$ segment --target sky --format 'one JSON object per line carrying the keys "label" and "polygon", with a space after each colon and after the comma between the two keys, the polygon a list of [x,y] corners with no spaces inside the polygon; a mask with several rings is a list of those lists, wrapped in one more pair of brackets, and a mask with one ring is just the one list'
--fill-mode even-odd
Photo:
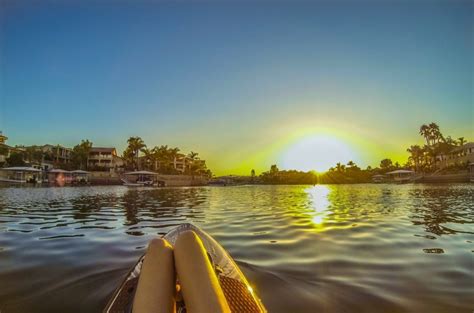
{"label": "sky", "polygon": [[474,2],[468,1],[268,1],[175,2],[157,1],[6,1],[0,3],[0,128],[9,138],[9,145],[58,144],[72,147],[83,139],[89,139],[97,146],[114,146],[122,152],[129,136],[141,136],[148,146],[162,145],[177,146],[184,152],[197,151],[215,174],[248,174],[253,167],[259,173],[276,163],[281,168],[326,170],[332,164],[353,160],[362,166],[377,165],[385,156],[401,162],[407,159],[406,147],[424,142],[418,131],[420,124],[437,122],[445,135],[474,139],[473,86],[474,30]]}

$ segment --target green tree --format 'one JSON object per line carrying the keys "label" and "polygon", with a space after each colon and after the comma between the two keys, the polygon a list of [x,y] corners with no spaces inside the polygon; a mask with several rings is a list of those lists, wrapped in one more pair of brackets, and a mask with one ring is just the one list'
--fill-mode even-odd
{"label": "green tree", "polygon": [[335,168],[337,172],[344,172],[345,170],[345,165],[344,165],[339,162],[337,163]]}
{"label": "green tree", "polygon": [[146,146],[142,138],[140,137],[131,137],[127,140],[128,146],[124,152],[124,157],[129,163],[133,163],[134,167],[138,169],[139,167],[139,154]]}
{"label": "green tree", "polygon": [[197,174],[201,175],[206,172],[207,167],[206,169],[205,161],[201,160],[198,156],[199,154],[195,152],[191,151],[187,156],[189,160],[189,170],[190,172],[193,176]]}
{"label": "green tree", "polygon": [[42,161],[43,155],[41,148],[36,146],[28,146],[30,147],[26,147],[24,152],[23,154],[25,161],[27,161],[29,163],[39,163]]}
{"label": "green tree", "polygon": [[430,145],[431,143],[431,129],[428,125],[424,124],[420,127],[419,132],[419,134],[425,138],[427,145]]}
{"label": "green tree", "polygon": [[433,122],[429,124],[429,125],[432,141],[433,141],[432,144],[438,143],[443,140],[444,140],[444,138],[441,132],[439,126],[435,123]]}
{"label": "green tree", "polygon": [[444,141],[444,137],[441,132],[439,127],[436,123],[432,122],[428,125],[424,124],[420,127],[419,132],[425,139],[428,146],[432,146],[437,143]]}
{"label": "green tree", "polygon": [[167,145],[162,145],[158,147],[154,147],[153,150],[155,157],[155,168],[156,170],[160,169],[162,172],[167,170],[169,166],[168,147]]}
{"label": "green tree", "polygon": [[387,158],[388,159],[385,159],[381,160],[380,164],[380,168],[384,171],[388,171],[392,168],[393,164],[392,160]]}
{"label": "green tree", "polygon": [[92,147],[93,143],[86,139],[87,140],[81,140],[81,143],[73,147],[71,154],[71,162],[73,167],[80,169],[87,169],[87,163],[90,151]]}
{"label": "green tree", "polygon": [[414,163],[415,169],[415,171],[418,171],[420,167],[420,163],[421,164],[424,152],[422,148],[418,145],[412,145],[411,147],[406,150],[410,153],[409,161],[410,160]]}
{"label": "green tree", "polygon": [[459,137],[458,140],[459,146],[463,146],[466,142],[465,138],[463,137]]}
{"label": "green tree", "polygon": [[0,144],[0,155],[7,155],[9,150],[7,146],[3,145]]}
{"label": "green tree", "polygon": [[193,161],[199,159],[198,155],[200,154],[192,151],[186,156],[189,158],[189,159]]}
{"label": "green tree", "polygon": [[25,166],[24,155],[23,153],[19,152],[13,152],[9,154],[11,155],[6,159],[8,165],[13,167],[14,166]]}

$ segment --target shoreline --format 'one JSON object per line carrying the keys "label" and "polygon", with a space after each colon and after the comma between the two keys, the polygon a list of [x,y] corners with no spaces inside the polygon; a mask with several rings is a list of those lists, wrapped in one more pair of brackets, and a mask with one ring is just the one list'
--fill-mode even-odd
{"label": "shoreline", "polygon": [[[400,183],[388,181],[380,183],[375,183],[371,181],[365,181],[321,183],[295,183],[283,182],[277,183],[249,182],[245,181],[229,182],[225,184],[214,184],[204,177],[185,175],[159,175],[166,183],[164,187],[188,187],[209,186],[220,187],[241,186],[245,185],[247,186],[256,185],[254,186],[293,185],[346,185],[375,184],[442,184],[465,183],[472,183],[469,173],[454,173],[456,174],[432,175],[426,175],[410,182]],[[0,187],[53,187],[69,187],[92,186],[122,186],[123,182],[116,173],[108,173],[92,172],[87,184],[67,184],[61,185],[46,182],[33,184],[31,183],[18,183],[0,182]]]}

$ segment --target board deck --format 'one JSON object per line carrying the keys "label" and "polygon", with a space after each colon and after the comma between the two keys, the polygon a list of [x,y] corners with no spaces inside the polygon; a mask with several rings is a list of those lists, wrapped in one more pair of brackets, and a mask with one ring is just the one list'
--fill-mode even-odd
{"label": "board deck", "polygon": [[[209,256],[216,270],[224,294],[232,312],[237,313],[265,313],[266,311],[263,305],[259,299],[255,294],[248,281],[230,256],[212,237],[196,226],[187,223],[176,227],[163,237],[173,246],[181,233],[189,230],[193,231],[200,237]],[[133,299],[140,274],[143,261],[146,256],[145,254],[138,261],[127,275],[124,280],[112,295],[103,313],[131,313]],[[182,313],[186,312],[186,307],[183,301],[177,303],[177,312]]]}

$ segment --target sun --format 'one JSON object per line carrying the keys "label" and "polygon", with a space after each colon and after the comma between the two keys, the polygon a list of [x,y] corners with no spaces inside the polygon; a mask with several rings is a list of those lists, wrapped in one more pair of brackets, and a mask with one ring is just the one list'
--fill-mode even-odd
{"label": "sun", "polygon": [[305,171],[313,171],[322,172],[327,170],[338,162],[344,163],[344,164],[351,160],[353,161],[357,161],[357,155],[349,145],[337,137],[326,134],[316,134],[312,135],[306,136],[287,146],[287,147],[281,155],[280,165],[284,169],[295,169]]}

